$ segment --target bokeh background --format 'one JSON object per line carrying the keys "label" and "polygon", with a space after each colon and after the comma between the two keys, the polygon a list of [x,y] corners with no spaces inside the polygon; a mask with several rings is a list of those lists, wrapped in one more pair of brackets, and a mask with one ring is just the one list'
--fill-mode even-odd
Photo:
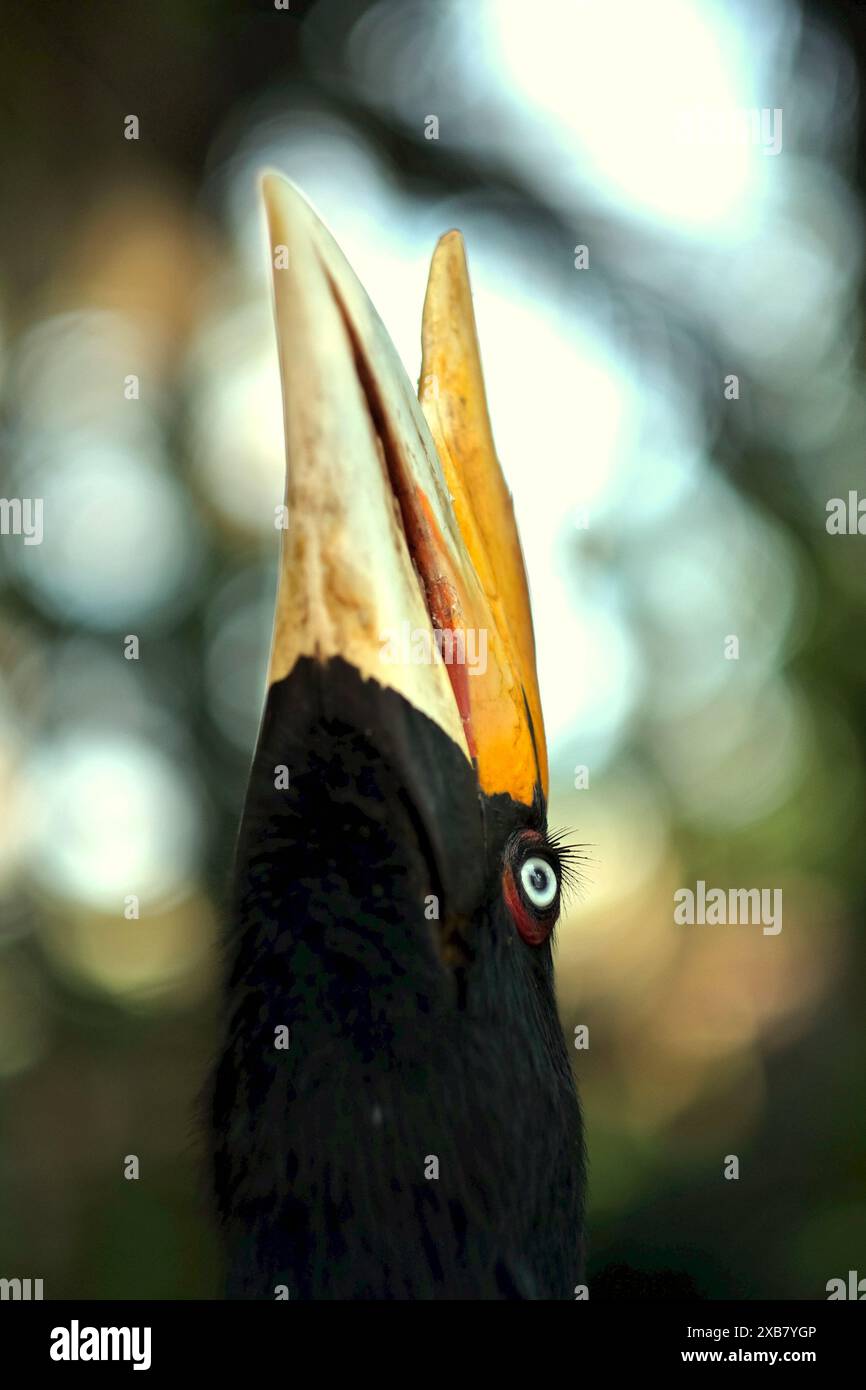
{"label": "bokeh background", "polygon": [[[0,497],[44,497],[44,543],[0,537],[0,1276],[44,1277],[46,1297],[207,1297],[219,1294],[219,1259],[201,1200],[195,1100],[213,1050],[219,918],[260,706],[273,600],[283,470],[280,401],[257,173],[267,165],[288,173],[317,205],[370,293],[414,379],[427,263],[438,234],[457,225],[467,240],[494,431],[516,502],[531,585],[553,773],[552,820],[590,847],[585,884],[559,928],[558,977],[564,1028],[589,1024],[590,1049],[574,1053],[589,1134],[591,1274],[626,1263],[649,1296],[681,1278],[704,1297],[825,1297],[826,1281],[866,1262],[864,1031],[866,538],[827,535],[826,501],[866,487],[863,279],[865,5],[778,0],[466,0],[231,4],[222,0],[4,1],[0,64]],[[701,878],[711,886],[782,888],[784,928],[673,926],[673,892]],[[683,128],[683,113],[730,114],[754,108],[782,110],[782,150]],[[139,1155],[141,1180],[123,1180],[124,1155]],[[740,1181],[723,1180],[724,1156],[740,1156]],[[124,918],[126,895],[140,896],[140,919]]]}

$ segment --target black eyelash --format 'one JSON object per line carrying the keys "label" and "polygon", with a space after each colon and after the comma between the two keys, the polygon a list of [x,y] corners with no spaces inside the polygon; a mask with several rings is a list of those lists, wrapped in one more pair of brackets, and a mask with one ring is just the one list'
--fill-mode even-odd
{"label": "black eyelash", "polygon": [[564,900],[573,894],[582,901],[585,896],[587,884],[592,881],[582,868],[585,864],[595,862],[594,856],[585,852],[594,846],[573,842],[568,837],[574,832],[567,829],[548,832],[545,838],[549,855],[555,867],[562,886],[562,895]]}

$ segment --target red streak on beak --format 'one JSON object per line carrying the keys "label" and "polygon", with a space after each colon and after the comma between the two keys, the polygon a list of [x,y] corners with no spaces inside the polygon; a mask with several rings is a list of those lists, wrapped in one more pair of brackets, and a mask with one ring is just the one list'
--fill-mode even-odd
{"label": "red streak on beak", "polygon": [[[448,575],[447,550],[427,497],[421,488],[415,486],[413,500],[402,510],[411,553],[424,587],[428,610],[434,630],[464,634],[462,643],[452,642],[451,659],[446,666],[471,757],[477,761],[477,749],[474,737],[466,660],[465,625],[462,619],[462,606],[456,589]],[[459,654],[460,660],[453,659]]]}

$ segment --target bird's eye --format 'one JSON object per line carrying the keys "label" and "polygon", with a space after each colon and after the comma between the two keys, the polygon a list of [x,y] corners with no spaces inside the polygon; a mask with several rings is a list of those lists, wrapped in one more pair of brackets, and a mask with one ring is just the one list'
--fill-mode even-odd
{"label": "bird's eye", "polygon": [[515,835],[506,850],[503,868],[503,895],[517,931],[528,945],[539,946],[549,938],[559,914],[560,898],[560,875],[555,854],[544,837],[537,831],[528,829]]}
{"label": "bird's eye", "polygon": [[542,912],[551,907],[557,897],[558,885],[556,876],[550,864],[544,859],[538,856],[532,856],[524,861],[520,869],[520,881],[527,898],[535,909]]}

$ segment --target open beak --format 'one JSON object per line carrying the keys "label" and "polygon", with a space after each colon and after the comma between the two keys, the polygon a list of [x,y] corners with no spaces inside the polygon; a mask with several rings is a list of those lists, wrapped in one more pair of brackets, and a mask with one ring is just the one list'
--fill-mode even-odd
{"label": "open beak", "polygon": [[548,774],[526,579],[512,505],[495,453],[486,405],[463,242],[455,231],[442,238],[434,254],[424,308],[421,406],[379,317],[335,242],[302,196],[283,177],[268,173],[263,181],[271,249],[286,436],[288,524],[283,535],[268,684],[287,677],[299,657],[344,658],[364,676],[398,692],[440,726],[475,765],[480,789],[488,794],[505,793],[525,805],[548,792]]}

